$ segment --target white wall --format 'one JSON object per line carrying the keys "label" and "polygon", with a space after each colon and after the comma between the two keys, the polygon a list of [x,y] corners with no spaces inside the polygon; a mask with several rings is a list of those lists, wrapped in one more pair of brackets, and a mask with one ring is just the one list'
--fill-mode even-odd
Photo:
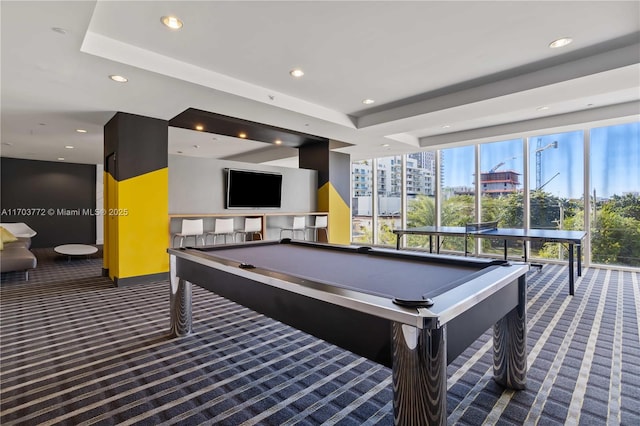
{"label": "white wall", "polygon": [[[201,158],[173,155],[169,155],[168,159],[169,171],[169,214],[194,213],[198,214],[229,213],[241,215],[245,213],[282,212],[312,212],[317,210],[317,171],[246,163],[205,158]],[[277,172],[283,174],[282,205],[280,209],[255,209],[249,210],[225,209],[225,189],[224,168],[234,168],[250,170]]]}

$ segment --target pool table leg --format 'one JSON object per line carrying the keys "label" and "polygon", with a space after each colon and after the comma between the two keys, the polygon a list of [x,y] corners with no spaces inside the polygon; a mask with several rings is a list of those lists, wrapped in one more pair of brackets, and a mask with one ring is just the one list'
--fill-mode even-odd
{"label": "pool table leg", "polygon": [[170,257],[170,329],[171,335],[175,337],[180,336],[185,336],[191,334],[192,330],[192,286],[191,282],[179,278],[176,274],[176,257],[172,254]]}
{"label": "pool table leg", "polygon": [[436,329],[422,329],[399,323],[393,322],[392,329],[393,352],[392,365],[394,404],[394,419],[396,425],[447,425],[447,388],[446,365],[447,355],[446,344],[446,325]]}
{"label": "pool table leg", "polygon": [[518,305],[495,324],[493,340],[494,352],[494,380],[502,386],[517,390],[525,389],[526,385],[527,363],[526,296],[526,279],[523,275],[519,280],[518,284],[519,300]]}

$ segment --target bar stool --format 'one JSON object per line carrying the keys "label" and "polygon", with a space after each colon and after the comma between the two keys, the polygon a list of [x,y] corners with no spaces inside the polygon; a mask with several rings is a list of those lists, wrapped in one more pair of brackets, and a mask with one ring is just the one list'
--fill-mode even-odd
{"label": "bar stool", "polygon": [[302,232],[303,240],[306,240],[306,218],[303,216],[295,216],[293,219],[293,225],[290,227],[281,228],[280,233],[280,239],[282,239],[283,232],[291,232],[292,238],[295,238],[295,232]]}
{"label": "bar stool", "polygon": [[214,231],[210,231],[206,233],[205,237],[205,241],[208,236],[213,236],[213,244],[215,244],[218,236],[224,236],[224,241],[226,245],[227,241],[227,236],[231,236],[235,243],[234,218],[216,218],[215,220]]}
{"label": "bar stool", "polygon": [[183,219],[180,232],[174,234],[172,240],[172,246],[175,246],[175,241],[176,237],[180,237],[180,242],[179,247],[183,247],[184,240],[193,235],[195,241],[194,243],[196,247],[197,245],[198,236],[202,238],[203,245],[205,244],[206,238],[204,235],[204,230],[203,219]]}
{"label": "bar stool", "polygon": [[235,234],[243,234],[243,241],[245,241],[248,234],[252,235],[256,234],[260,235],[260,239],[263,240],[262,231],[262,218],[245,218],[244,228],[239,230],[235,230]]}
{"label": "bar stool", "polygon": [[328,217],[325,215],[321,216],[316,216],[314,225],[310,225],[305,227],[306,230],[314,230],[314,241],[317,241],[318,234],[318,230],[324,230],[327,242],[329,241],[328,234]]}

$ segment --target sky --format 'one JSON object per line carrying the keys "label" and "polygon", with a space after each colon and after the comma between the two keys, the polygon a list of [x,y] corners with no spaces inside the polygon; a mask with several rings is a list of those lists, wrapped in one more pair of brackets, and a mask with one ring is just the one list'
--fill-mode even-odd
{"label": "sky", "polygon": [[633,124],[606,127],[593,130],[591,136],[591,187],[596,189],[596,197],[609,197],[614,194],[621,194],[625,192],[640,192],[640,123],[631,123]]}
{"label": "sky", "polygon": [[[594,187],[598,197],[608,197],[625,192],[640,192],[640,123],[626,124],[592,129],[590,145],[591,188],[589,192],[593,193]],[[540,184],[545,192],[563,198],[579,198],[583,197],[584,175],[584,147],[582,130],[564,133],[537,136],[529,138],[529,166],[530,178],[529,185],[531,189],[537,188],[536,161],[536,151],[538,147],[546,149],[540,151]],[[504,162],[497,171],[514,170],[519,173],[523,174],[523,143],[522,138],[480,145],[480,168],[484,173]],[[474,145],[443,150],[444,187],[473,186],[474,178]],[[547,146],[557,141],[557,147]]]}

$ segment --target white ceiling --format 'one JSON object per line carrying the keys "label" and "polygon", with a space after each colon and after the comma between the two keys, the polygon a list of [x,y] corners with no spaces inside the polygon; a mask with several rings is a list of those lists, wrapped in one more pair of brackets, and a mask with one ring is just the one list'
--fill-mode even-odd
{"label": "white ceiling", "polygon": [[[118,111],[169,120],[190,107],[326,137],[353,145],[339,149],[357,159],[410,152],[467,140],[485,140],[583,125],[638,120],[640,116],[640,1],[377,1],[68,1],[1,1],[1,156],[57,161],[58,156],[77,163],[102,163],[102,127]],[[169,135],[169,153],[220,158],[240,158],[249,150],[264,161],[296,157],[293,149],[206,133],[172,128]],[[185,22],[180,31],[169,30],[159,22],[163,15],[175,15]],[[549,42],[568,35],[575,41],[562,49],[549,49]],[[130,82],[120,85],[107,78],[113,74],[125,75]],[[298,66],[306,72],[302,79],[293,79],[288,72]],[[376,99],[374,105],[363,105],[364,98]]]}

